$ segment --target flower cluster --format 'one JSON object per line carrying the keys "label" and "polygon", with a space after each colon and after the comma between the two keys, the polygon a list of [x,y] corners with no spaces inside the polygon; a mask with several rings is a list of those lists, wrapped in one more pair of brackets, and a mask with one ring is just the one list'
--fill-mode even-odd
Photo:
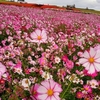
{"label": "flower cluster", "polygon": [[0,9],[0,99],[3,100],[82,100],[100,100],[100,16],[93,14],[73,13],[75,12],[62,11],[46,9],[29,8],[13,6],[5,5],[0,4]]}

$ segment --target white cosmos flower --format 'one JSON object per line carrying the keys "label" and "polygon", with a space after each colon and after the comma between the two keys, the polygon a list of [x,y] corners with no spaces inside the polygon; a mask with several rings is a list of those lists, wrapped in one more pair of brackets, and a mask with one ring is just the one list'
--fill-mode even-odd
{"label": "white cosmos flower", "polygon": [[92,74],[96,72],[100,72],[100,51],[99,50],[97,51],[93,48],[91,47],[89,51],[85,51],[82,55],[81,57],[83,57],[79,59],[79,63],[83,65],[85,68],[86,71],[87,69],[88,74]]}
{"label": "white cosmos flower", "polygon": [[23,87],[27,87],[26,88],[30,86],[31,82],[29,79],[25,78],[24,78],[21,83]]}
{"label": "white cosmos flower", "polygon": [[55,59],[55,63],[60,63],[61,59],[60,58],[56,56]]}
{"label": "white cosmos flower", "polygon": [[43,78],[46,80],[52,79],[53,76],[48,72],[43,72],[42,77]]}

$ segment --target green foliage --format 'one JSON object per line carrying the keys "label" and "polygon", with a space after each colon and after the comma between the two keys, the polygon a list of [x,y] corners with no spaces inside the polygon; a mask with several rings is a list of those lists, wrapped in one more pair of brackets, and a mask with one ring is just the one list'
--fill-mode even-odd
{"label": "green foliage", "polygon": [[67,29],[66,26],[67,25],[62,23],[58,25],[54,28],[54,32],[56,33],[61,32],[65,33]]}
{"label": "green foliage", "polygon": [[6,0],[0,0],[0,2],[3,1],[1,2],[6,1],[8,0]]}

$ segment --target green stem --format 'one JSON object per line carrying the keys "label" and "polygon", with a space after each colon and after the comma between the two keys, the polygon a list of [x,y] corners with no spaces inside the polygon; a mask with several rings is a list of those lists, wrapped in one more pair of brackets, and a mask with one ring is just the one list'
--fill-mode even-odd
{"label": "green stem", "polygon": [[63,93],[61,96],[62,100],[64,96],[68,90],[72,83],[72,81],[71,81],[67,88]]}

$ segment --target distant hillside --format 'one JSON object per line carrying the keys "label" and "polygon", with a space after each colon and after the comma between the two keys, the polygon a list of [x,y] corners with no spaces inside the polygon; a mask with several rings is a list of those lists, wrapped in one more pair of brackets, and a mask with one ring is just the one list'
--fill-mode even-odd
{"label": "distant hillside", "polygon": [[91,14],[89,13],[98,14],[100,15],[100,11],[99,11],[92,9],[88,9],[80,8],[76,8],[79,9],[81,12]]}
{"label": "distant hillside", "polygon": [[4,0],[0,0],[0,4],[13,5],[18,6],[31,7],[35,8],[48,9],[61,10],[67,11],[80,12],[88,14],[92,13],[95,14],[99,14],[100,16],[100,11],[98,11],[91,9],[78,8],[74,7],[70,7],[70,4],[68,8],[64,7],[60,7],[55,5],[51,5],[39,4],[32,3],[22,2],[12,2]]}
{"label": "distant hillside", "polygon": [[15,2],[3,1],[4,0],[0,1],[0,4],[10,5],[21,6],[27,7],[38,8],[45,9],[46,8],[50,9],[63,10],[67,10],[63,7],[60,7],[55,5],[51,5],[41,4],[30,3],[24,2]]}

